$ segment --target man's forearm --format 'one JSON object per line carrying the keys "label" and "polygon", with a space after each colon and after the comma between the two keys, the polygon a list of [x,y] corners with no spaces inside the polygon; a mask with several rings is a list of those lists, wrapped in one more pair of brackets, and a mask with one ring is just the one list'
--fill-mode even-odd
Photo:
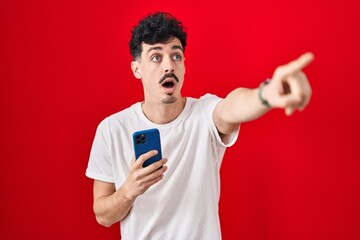
{"label": "man's forearm", "polygon": [[224,112],[227,116],[229,122],[241,123],[253,120],[258,118],[265,114],[270,108],[263,105],[259,98],[259,89],[257,88],[255,89],[239,88],[232,91],[225,99],[224,103],[224,107],[225,111]]}
{"label": "man's forearm", "polygon": [[270,108],[263,106],[258,96],[259,92],[259,88],[253,89],[241,88],[237,88],[228,94],[228,96],[224,99],[222,109],[223,118],[228,122],[234,123],[238,123],[250,121],[255,119],[261,116],[267,112]]}
{"label": "man's forearm", "polygon": [[164,158],[144,168],[143,163],[150,158],[157,155],[159,153],[154,150],[141,155],[136,161],[132,157],[129,176],[119,189],[115,191],[114,183],[110,183],[97,180],[94,181],[94,213],[99,224],[106,226],[110,226],[115,223],[124,219],[129,213],[136,198],[147,191],[148,188],[157,183],[163,179],[164,173],[167,169],[166,163],[168,159]]}
{"label": "man's forearm", "polygon": [[124,219],[130,211],[135,199],[129,199],[124,193],[123,189],[121,187],[112,194],[108,196],[104,196],[98,199],[94,203],[94,212],[96,216],[98,223],[104,226],[109,227],[113,224],[120,221]]}
{"label": "man's forearm", "polygon": [[262,104],[259,98],[259,89],[237,88],[228,94],[228,96],[219,103],[216,108],[214,114],[214,120],[219,132],[223,134],[229,134],[237,129],[240,123],[250,121],[258,118],[267,112],[270,108]]}

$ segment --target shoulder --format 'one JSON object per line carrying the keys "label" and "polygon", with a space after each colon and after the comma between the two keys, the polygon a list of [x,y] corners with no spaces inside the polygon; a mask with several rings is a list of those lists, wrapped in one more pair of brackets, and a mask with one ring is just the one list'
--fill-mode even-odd
{"label": "shoulder", "polygon": [[192,98],[196,100],[194,101],[203,102],[216,101],[216,100],[220,101],[222,98],[217,96],[217,95],[209,93],[205,94],[204,95],[199,97],[200,98]]}
{"label": "shoulder", "polygon": [[109,122],[110,124],[114,123],[130,121],[138,114],[138,109],[139,111],[141,102],[138,102],[122,110],[111,115],[104,119],[105,120]]}
{"label": "shoulder", "polygon": [[212,122],[212,116],[216,105],[223,99],[213,94],[206,94],[198,98],[187,98],[187,102],[186,105],[188,105],[185,112],[193,118],[200,118],[203,123],[208,122]]}
{"label": "shoulder", "polygon": [[206,94],[197,99],[195,99],[195,105],[196,105],[201,108],[206,110],[213,111],[215,107],[222,99],[223,98],[216,96],[218,95],[211,94],[207,93],[209,94]]}
{"label": "shoulder", "polygon": [[122,126],[126,126],[132,123],[137,118],[138,112],[139,107],[141,103],[135,103],[127,108],[120,111],[112,114],[103,119],[99,124],[98,126],[98,130],[99,128],[103,130],[106,129],[111,131],[112,129],[121,127]]}

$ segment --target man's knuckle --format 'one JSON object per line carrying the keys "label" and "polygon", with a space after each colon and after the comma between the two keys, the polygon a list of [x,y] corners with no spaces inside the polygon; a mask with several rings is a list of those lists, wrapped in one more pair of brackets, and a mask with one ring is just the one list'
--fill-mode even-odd
{"label": "man's knuckle", "polygon": [[145,159],[144,155],[140,155],[142,156],[139,156],[138,161],[144,161]]}
{"label": "man's knuckle", "polygon": [[135,185],[138,189],[142,189],[143,188],[143,184],[142,181],[137,180],[136,182],[135,180]]}
{"label": "man's knuckle", "polygon": [[140,177],[140,174],[138,172],[134,172],[133,175],[134,179],[137,181],[139,181]]}
{"label": "man's knuckle", "polygon": [[285,67],[284,66],[280,66],[275,69],[275,74],[280,75],[282,75],[284,71]]}

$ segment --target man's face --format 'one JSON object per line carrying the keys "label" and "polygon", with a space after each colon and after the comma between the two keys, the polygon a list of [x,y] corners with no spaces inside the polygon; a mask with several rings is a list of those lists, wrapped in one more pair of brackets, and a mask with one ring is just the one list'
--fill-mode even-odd
{"label": "man's face", "polygon": [[144,91],[145,101],[147,102],[171,104],[181,99],[181,90],[184,79],[185,70],[184,61],[184,57],[182,45],[178,38],[173,38],[167,43],[159,43],[151,45],[142,42],[142,52],[140,58],[132,62],[131,66],[134,74],[138,78],[142,80]]}

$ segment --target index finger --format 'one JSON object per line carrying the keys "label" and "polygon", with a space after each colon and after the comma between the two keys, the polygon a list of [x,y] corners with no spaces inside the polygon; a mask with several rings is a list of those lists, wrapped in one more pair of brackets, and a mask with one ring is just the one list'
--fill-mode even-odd
{"label": "index finger", "polygon": [[158,153],[158,151],[156,150],[152,150],[150,151],[149,151],[141,155],[140,155],[138,159],[135,159],[135,164],[137,163],[142,166],[145,161],[152,157],[157,155]]}
{"label": "index finger", "polygon": [[294,73],[304,68],[312,62],[314,58],[314,55],[310,52],[306,52],[308,53],[303,54],[297,59],[292,61],[284,66],[284,67],[286,70],[286,75],[289,75]]}

